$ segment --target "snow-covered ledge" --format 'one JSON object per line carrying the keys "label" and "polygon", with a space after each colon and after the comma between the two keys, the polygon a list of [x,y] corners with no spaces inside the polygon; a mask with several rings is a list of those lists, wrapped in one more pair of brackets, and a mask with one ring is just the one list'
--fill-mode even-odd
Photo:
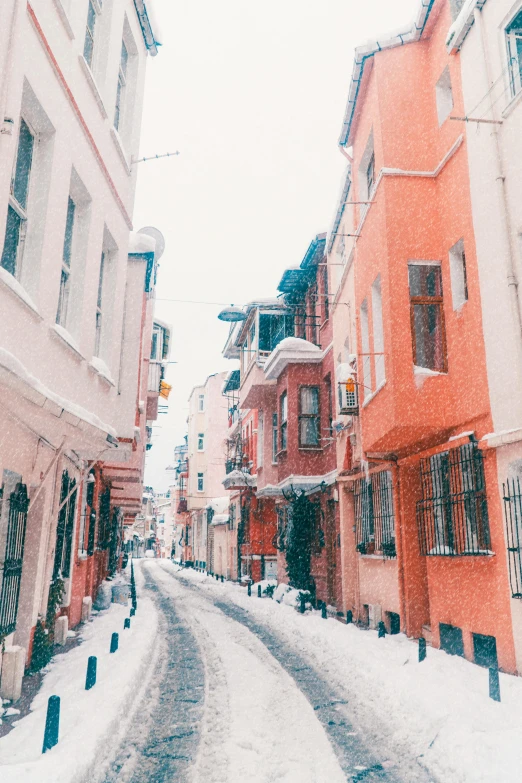
{"label": "snow-covered ledge", "polygon": [[19,281],[5,269],[0,266],[0,281],[31,310],[33,314],[37,315],[39,319],[43,318],[36,306],[36,305]]}
{"label": "snow-covered ledge", "polygon": [[487,0],[465,0],[464,4],[455,21],[449,29],[446,39],[446,46],[449,53],[454,54],[459,50],[474,22],[474,13],[475,9],[481,11]]}
{"label": "snow-covered ledge", "polygon": [[257,475],[251,475],[239,470],[235,470],[228,473],[222,483],[225,489],[229,489],[239,487],[252,487],[256,486],[257,480]]}
{"label": "snow-covered ledge", "polygon": [[271,353],[264,366],[264,371],[265,375],[268,380],[276,380],[286,368],[290,364],[317,364],[321,363],[324,357],[323,351],[317,346],[310,342],[300,338],[293,337],[289,337],[282,340]]}
{"label": "snow-covered ledge", "polygon": [[52,335],[60,339],[75,355],[79,360],[84,360],[85,358],[81,352],[79,346],[73,337],[65,328],[58,324],[53,324],[50,328]]}
{"label": "snow-covered ledge", "polygon": [[112,386],[117,385],[111,375],[110,371],[106,363],[101,359],[99,357],[93,356],[89,363],[89,367],[97,373],[104,380]]}

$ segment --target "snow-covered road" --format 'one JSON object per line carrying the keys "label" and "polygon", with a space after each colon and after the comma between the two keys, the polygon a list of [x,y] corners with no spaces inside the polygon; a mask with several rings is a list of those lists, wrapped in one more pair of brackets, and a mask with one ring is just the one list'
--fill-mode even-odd
{"label": "snow-covered road", "polygon": [[353,723],[353,714],[345,693],[339,694],[305,655],[228,598],[226,592],[207,589],[157,560],[142,565],[147,587],[152,591],[161,613],[161,649],[151,689],[125,737],[105,783],[157,783],[171,781],[193,783],[273,783],[342,783],[346,781],[387,781],[391,783],[425,783],[430,779],[415,760],[394,758],[384,744],[370,749],[366,733]]}

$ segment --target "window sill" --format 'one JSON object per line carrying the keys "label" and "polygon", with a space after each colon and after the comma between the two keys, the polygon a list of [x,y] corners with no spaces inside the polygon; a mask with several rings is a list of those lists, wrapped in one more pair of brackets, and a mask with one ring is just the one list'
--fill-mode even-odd
{"label": "window sill", "polygon": [[58,324],[53,324],[50,328],[52,335],[60,340],[75,356],[78,360],[84,360],[85,358],[81,352],[75,340],[65,328]]}
{"label": "window sill", "polygon": [[94,76],[88,64],[83,55],[80,54],[78,58],[79,60],[80,66],[85,75],[99,109],[101,114],[104,119],[108,119],[108,117],[101,94],[95,81]]}
{"label": "window sill", "polygon": [[24,288],[18,280],[6,270],[2,267],[0,267],[0,281],[30,310],[32,314],[37,316],[42,321],[43,317],[37,308],[35,304]]}
{"label": "window sill", "polygon": [[99,357],[93,356],[89,364],[89,368],[98,374],[99,377],[108,384],[113,387],[116,386],[115,382],[110,374],[110,370],[103,360],[102,361]]}
{"label": "window sill", "polygon": [[324,449],[320,446],[303,446],[299,445],[298,448],[299,451],[314,452],[320,452]]}
{"label": "window sill", "polygon": [[[287,449],[283,449],[276,454],[277,459],[279,459],[281,457],[286,457],[287,453]],[[271,463],[274,464],[278,464],[276,461],[275,463]]]}
{"label": "window sill", "polygon": [[110,134],[117,152],[123,164],[127,174],[130,176],[131,174],[131,167],[124,148],[122,142],[120,135],[114,127],[110,127]]}
{"label": "window sill", "polygon": [[510,115],[519,104],[522,100],[522,89],[516,93],[503,110],[502,113],[502,117],[505,119]]}
{"label": "window sill", "polygon": [[363,402],[361,407],[364,408],[372,401],[375,397],[386,385],[386,378],[385,380],[381,382],[377,388],[369,395],[365,398]]}
{"label": "window sill", "polygon": [[59,15],[62,23],[70,39],[74,40],[75,36],[65,9],[64,8],[61,0],[54,0],[54,4]]}
{"label": "window sill", "polygon": [[378,560],[382,562],[386,562],[392,560],[392,561],[397,559],[397,556],[392,557],[383,555],[382,553],[366,554],[359,554],[359,558],[367,560]]}

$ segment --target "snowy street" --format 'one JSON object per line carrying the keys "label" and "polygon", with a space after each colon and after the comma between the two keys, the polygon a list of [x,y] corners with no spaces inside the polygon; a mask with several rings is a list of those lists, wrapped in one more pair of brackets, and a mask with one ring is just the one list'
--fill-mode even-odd
{"label": "snowy street", "polygon": [[143,562],[147,588],[151,589],[161,614],[162,649],[145,706],[139,710],[105,782],[119,781],[138,783],[166,781],[206,781],[224,783],[283,781],[287,783],[311,783],[374,780],[423,782],[431,779],[415,760],[395,757],[381,737],[378,744],[353,721],[353,710],[344,693],[340,693],[303,654],[228,598],[221,585],[201,584],[175,572],[169,563]]}

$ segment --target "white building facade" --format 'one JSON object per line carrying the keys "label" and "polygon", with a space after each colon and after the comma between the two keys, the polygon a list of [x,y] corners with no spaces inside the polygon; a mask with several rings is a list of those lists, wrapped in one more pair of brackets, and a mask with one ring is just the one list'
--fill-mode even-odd
{"label": "white building facade", "polygon": [[[49,586],[59,577],[65,582],[64,609],[72,599],[73,572],[79,549],[83,484],[93,462],[124,461],[133,448],[137,393],[125,410],[121,404],[122,370],[137,340],[126,341],[124,328],[129,245],[135,185],[146,58],[158,51],[147,2],[107,0],[6,0],[2,5],[0,37],[0,306],[3,318],[0,336],[0,460],[2,504],[0,519],[0,636],[7,651],[5,664],[11,666],[13,656],[24,664],[29,661],[35,623],[47,615]],[[138,358],[133,371],[126,369],[125,383],[138,383]]]}
{"label": "white building facade", "polygon": [[520,141],[522,134],[522,0],[467,0],[448,35],[448,51],[461,54],[463,92],[468,120],[465,124],[469,163],[473,215],[482,300],[482,322],[486,349],[489,387],[494,432],[485,438],[484,446],[496,450],[500,499],[504,506],[505,530],[512,597],[511,603],[518,672],[522,671],[522,294],[520,287],[522,276],[522,160],[520,154]]}

